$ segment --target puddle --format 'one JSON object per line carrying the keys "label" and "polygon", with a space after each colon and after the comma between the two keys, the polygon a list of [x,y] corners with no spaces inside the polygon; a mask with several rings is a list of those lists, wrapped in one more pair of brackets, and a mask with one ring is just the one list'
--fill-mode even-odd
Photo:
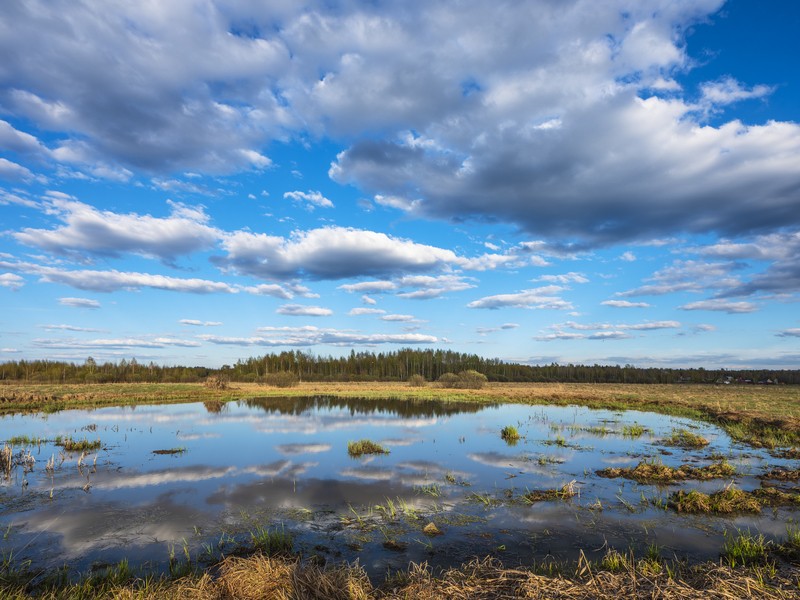
{"label": "puddle", "polygon": [[[369,573],[382,576],[388,569],[405,568],[409,561],[427,561],[434,566],[455,566],[475,556],[495,555],[509,565],[575,559],[582,549],[590,558],[602,556],[608,547],[644,553],[651,543],[660,546],[663,556],[696,560],[717,559],[727,534],[743,528],[780,539],[798,512],[788,508],[765,508],[759,516],[683,516],[663,507],[670,493],[681,488],[712,492],[732,483],[748,491],[761,486],[757,476],[775,466],[797,466],[760,450],[734,444],[720,428],[684,419],[651,414],[567,407],[313,398],[250,400],[218,405],[191,404],[75,410],[46,415],[7,416],[0,419],[0,441],[25,436],[32,441],[15,443],[14,452],[20,460],[0,486],[1,553],[43,569],[67,566],[75,573],[126,559],[153,571],[164,571],[181,560],[208,562],[254,544],[263,529],[293,536],[295,551],[329,560],[359,560]],[[730,479],[659,485],[600,477],[595,472],[611,467],[632,468],[645,459],[671,466],[706,465],[723,458],[732,464],[738,473]],[[390,453],[351,458],[347,442],[365,438],[383,445]],[[700,449],[665,445],[675,431],[689,430],[710,442]],[[100,449],[68,452],[53,441],[69,439],[101,442]],[[514,444],[501,440],[500,429],[512,425],[521,436]],[[560,492],[542,501],[529,501],[538,489]],[[432,521],[438,530],[435,536],[422,531]],[[19,451],[29,452],[36,461],[22,460]],[[560,495],[566,485],[575,495]]]}

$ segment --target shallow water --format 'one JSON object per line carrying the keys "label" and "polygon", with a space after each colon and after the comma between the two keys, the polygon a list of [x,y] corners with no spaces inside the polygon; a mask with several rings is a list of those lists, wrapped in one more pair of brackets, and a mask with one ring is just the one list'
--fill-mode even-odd
{"label": "shallow water", "polygon": [[[717,427],[680,418],[631,411],[618,412],[571,407],[359,400],[317,398],[238,401],[219,406],[203,403],[64,411],[49,415],[6,416],[0,419],[0,441],[24,435],[46,441],[26,447],[36,460],[32,472],[19,465],[0,485],[1,554],[40,569],[67,565],[75,573],[129,559],[130,564],[161,571],[188,559],[204,563],[253,545],[252,533],[264,528],[292,535],[295,550],[329,560],[358,560],[374,575],[421,560],[437,566],[457,565],[474,556],[495,555],[510,565],[576,558],[582,549],[591,559],[602,556],[608,548],[641,553],[655,543],[665,558],[717,559],[726,536],[744,528],[780,539],[797,513],[787,509],[765,509],[759,516],[682,516],[658,505],[679,487],[712,492],[731,483],[731,479],[658,486],[598,477],[596,471],[611,466],[634,466],[645,457],[671,466],[708,464],[723,456],[736,467],[735,485],[750,490],[761,484],[754,476],[772,466],[790,464],[760,450],[734,443]],[[708,447],[698,450],[664,446],[664,440],[676,429],[688,429],[710,440]],[[102,449],[85,454],[64,452],[52,442],[58,436],[101,441]],[[390,454],[351,458],[346,443],[365,437],[389,447]],[[572,481],[578,496],[527,503],[522,496],[532,490],[560,489]],[[523,438],[513,446],[500,439],[501,428],[514,424]],[[622,435],[624,425],[642,424],[648,431],[638,438]],[[431,521],[444,533],[430,538],[421,529]],[[156,450],[182,449],[176,454],[155,454]],[[53,456],[55,467],[49,472],[45,464]]]}

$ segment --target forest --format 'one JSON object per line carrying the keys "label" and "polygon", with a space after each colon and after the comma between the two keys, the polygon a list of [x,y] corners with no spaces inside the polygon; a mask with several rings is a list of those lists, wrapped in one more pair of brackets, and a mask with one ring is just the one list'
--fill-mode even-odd
{"label": "forest", "polygon": [[233,382],[263,382],[271,374],[286,371],[296,374],[301,381],[327,381],[336,382],[359,381],[406,381],[411,375],[421,375],[428,381],[436,381],[442,374],[473,370],[485,374],[489,381],[504,382],[625,383],[650,384],[683,383],[688,384],[800,384],[800,370],[743,369],[663,368],[610,365],[553,364],[543,365],[528,365],[445,350],[419,350],[407,348],[392,352],[380,353],[351,351],[349,355],[338,357],[317,355],[300,351],[287,351],[243,359],[217,369],[200,366],[166,366],[123,359],[117,362],[99,362],[90,356],[82,363],[42,360],[0,362],[0,381],[38,383],[190,383],[203,381],[210,376],[217,376]]}

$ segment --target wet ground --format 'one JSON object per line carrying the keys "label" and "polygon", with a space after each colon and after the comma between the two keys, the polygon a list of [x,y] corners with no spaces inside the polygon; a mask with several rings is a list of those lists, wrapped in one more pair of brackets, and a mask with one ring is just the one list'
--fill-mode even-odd
{"label": "wet ground", "polygon": [[[694,560],[717,559],[726,537],[742,529],[780,540],[800,513],[792,508],[765,508],[759,515],[683,516],[665,506],[670,493],[678,489],[719,490],[731,484],[748,491],[760,487],[758,475],[777,465],[797,469],[797,461],[777,458],[766,451],[735,444],[716,426],[661,415],[567,407],[313,398],[254,400],[217,404],[190,404],[73,410],[47,415],[6,416],[0,419],[0,442],[13,439],[14,465],[0,485],[0,551],[4,560],[46,569],[68,565],[74,573],[128,559],[130,564],[162,571],[189,561],[203,564],[264,542],[264,537],[292,536],[294,551],[326,560],[358,560],[374,575],[422,561],[438,566],[458,565],[474,556],[495,555],[508,565],[574,559],[582,549],[590,558],[603,555],[607,548],[642,553],[655,545],[662,556]],[[596,475],[607,467],[633,467],[643,460],[699,467],[726,459],[737,473],[726,479],[658,485]],[[390,453],[352,458],[347,451],[348,442],[368,438],[386,447]],[[700,449],[668,445],[669,438],[678,430],[698,434],[710,443]],[[62,445],[67,436],[76,441],[101,441],[99,450],[66,451]],[[521,438],[515,443],[504,442],[499,433],[505,426],[515,426]]]}

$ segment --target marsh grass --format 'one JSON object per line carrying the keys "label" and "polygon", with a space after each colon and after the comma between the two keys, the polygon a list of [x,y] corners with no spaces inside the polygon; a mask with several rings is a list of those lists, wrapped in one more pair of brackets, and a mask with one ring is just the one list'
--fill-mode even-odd
{"label": "marsh grass", "polygon": [[636,467],[618,468],[613,467],[600,470],[596,472],[597,476],[608,478],[620,477],[633,480],[639,483],[671,483],[688,479],[695,480],[706,480],[731,477],[735,475],[736,471],[732,465],[725,460],[702,467],[695,467],[685,464],[676,468],[665,465],[658,460],[643,460]]}
{"label": "marsh grass", "polygon": [[676,430],[673,430],[669,438],[664,441],[665,445],[684,448],[697,449],[702,448],[708,445],[709,441],[701,436],[686,429],[680,429]]}
{"label": "marsh grass", "polygon": [[290,556],[293,550],[294,544],[293,536],[282,527],[279,529],[271,529],[259,526],[250,532],[251,539],[253,547],[258,551],[268,556]]}
{"label": "marsh grass", "polygon": [[76,440],[69,436],[64,437],[60,436],[57,436],[54,441],[55,445],[63,447],[65,452],[88,452],[99,449],[102,445],[102,443],[99,439],[91,441],[86,438],[82,440]]}
{"label": "marsh grass", "polygon": [[640,437],[649,430],[645,427],[641,425],[637,424],[632,424],[630,425],[624,425],[621,431],[622,435],[627,438],[636,439]]}
{"label": "marsh grass", "polygon": [[508,425],[501,429],[501,437],[504,441],[510,445],[515,445],[521,438],[521,437],[516,427],[512,425]]}
{"label": "marsh grass", "polygon": [[737,535],[729,537],[727,531],[725,534],[726,538],[723,547],[722,554],[725,560],[730,567],[735,568],[738,566],[750,566],[756,564],[763,564],[767,562],[770,556],[770,551],[772,546],[772,542],[767,540],[763,534],[754,535],[749,531],[737,530]]}
{"label": "marsh grass", "polygon": [[176,455],[185,453],[188,450],[184,447],[173,447],[175,448],[153,450],[151,454],[164,455]]}
{"label": "marsh grass", "polygon": [[369,454],[389,454],[389,449],[369,439],[360,439],[362,440],[348,442],[348,455],[355,458]]}
{"label": "marsh grass", "polygon": [[552,500],[567,500],[579,495],[576,485],[576,479],[557,489],[535,490],[528,492],[523,495],[523,500],[529,503]]}
{"label": "marsh grass", "polygon": [[92,588],[84,581],[71,583],[63,579],[34,589],[6,580],[0,581],[0,596],[9,600],[27,600],[35,597],[43,600],[80,599],[117,600],[262,600],[442,600],[446,599],[509,600],[516,598],[560,598],[564,600],[618,600],[622,598],[640,600],[737,600],[741,599],[786,600],[797,597],[797,584],[791,572],[785,573],[778,569],[766,569],[756,562],[747,565],[710,562],[691,567],[679,561],[652,561],[610,550],[598,562],[590,561],[582,554],[577,562],[547,560],[530,568],[520,567],[508,568],[494,558],[475,559],[458,567],[437,570],[425,564],[411,564],[405,569],[390,572],[373,583],[362,566],[343,563],[324,566],[315,561],[303,561],[295,557],[228,556],[205,572],[191,572],[179,578],[135,577],[125,583],[112,577]]}
{"label": "marsh grass", "polygon": [[759,513],[762,508],[762,502],[751,493],[742,490],[730,485],[709,495],[696,490],[686,491],[680,490],[670,495],[668,502],[669,507],[680,513],[698,514],[723,514],[746,513]]}

